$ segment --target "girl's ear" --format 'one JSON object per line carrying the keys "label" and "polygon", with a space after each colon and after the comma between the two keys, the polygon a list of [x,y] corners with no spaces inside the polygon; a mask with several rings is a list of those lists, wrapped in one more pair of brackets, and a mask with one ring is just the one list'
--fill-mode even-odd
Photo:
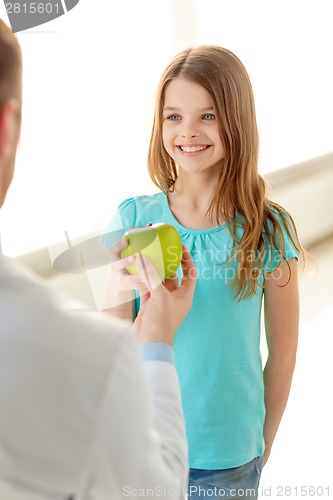
{"label": "girl's ear", "polygon": [[15,152],[17,147],[20,131],[20,105],[18,100],[14,99],[10,99],[2,105],[0,107],[0,159],[9,159]]}

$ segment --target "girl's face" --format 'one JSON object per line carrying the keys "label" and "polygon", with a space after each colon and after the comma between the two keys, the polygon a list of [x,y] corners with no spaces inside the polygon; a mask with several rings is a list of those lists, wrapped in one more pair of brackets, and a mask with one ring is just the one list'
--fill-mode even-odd
{"label": "girl's face", "polygon": [[202,86],[182,77],[178,77],[167,84],[163,113],[163,143],[166,150],[175,162],[185,171],[189,173],[199,173],[211,169],[212,173],[220,170],[225,153],[219,134],[218,125],[212,102],[208,92]]}

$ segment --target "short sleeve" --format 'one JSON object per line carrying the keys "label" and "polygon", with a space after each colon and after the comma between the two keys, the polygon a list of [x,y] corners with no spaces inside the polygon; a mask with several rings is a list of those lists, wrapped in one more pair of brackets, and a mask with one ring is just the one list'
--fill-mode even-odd
{"label": "short sleeve", "polygon": [[[299,252],[292,241],[296,239],[295,231],[289,215],[285,211],[283,214],[285,218],[285,222],[279,213],[275,211],[274,212],[275,217],[282,231],[282,235],[284,247],[283,255],[282,252],[282,245],[281,238],[276,231],[276,246],[271,247],[269,240],[266,234],[262,234],[265,242],[264,260],[263,265],[265,273],[269,273],[273,271],[282,263],[292,258],[299,260]],[[271,221],[269,221],[269,227],[272,232],[273,230],[273,225]],[[291,236],[288,235],[287,227],[288,229]]]}
{"label": "short sleeve", "polygon": [[112,244],[119,240],[128,229],[135,227],[136,215],[136,206],[134,198],[128,198],[121,203],[114,214],[109,223],[106,227],[102,234],[101,239],[102,244],[109,248]]}

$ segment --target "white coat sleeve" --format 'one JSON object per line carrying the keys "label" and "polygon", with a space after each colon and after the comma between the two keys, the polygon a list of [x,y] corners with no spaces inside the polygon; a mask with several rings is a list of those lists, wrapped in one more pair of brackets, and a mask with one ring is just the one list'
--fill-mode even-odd
{"label": "white coat sleeve", "polygon": [[178,380],[175,367],[172,363],[164,361],[148,361],[143,364],[131,332],[122,336],[114,366],[107,382],[96,425],[95,441],[90,463],[82,482],[82,499],[117,499],[145,497],[177,500],[184,497],[188,471],[187,460],[187,446]]}

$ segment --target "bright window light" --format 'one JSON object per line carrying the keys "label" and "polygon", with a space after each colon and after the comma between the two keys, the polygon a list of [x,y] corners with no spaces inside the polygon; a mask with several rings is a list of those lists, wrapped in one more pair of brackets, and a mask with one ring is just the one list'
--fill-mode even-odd
{"label": "bright window light", "polygon": [[2,245],[4,254],[15,256],[65,240],[65,230],[73,238],[105,226],[119,203],[125,198],[155,191],[146,171],[146,157],[151,128],[156,87],[161,73],[171,57],[179,50],[189,45],[214,43],[227,47],[238,55],[248,70],[254,88],[261,142],[260,168],[263,173],[333,151],[331,121],[333,115],[331,57],[332,38],[330,1],[311,2],[282,0],[273,7],[271,2],[222,2],[218,0],[171,0],[163,2],[144,0],[140,2],[96,2],[97,8],[84,1],[67,14],[45,25],[18,34],[24,57],[24,103],[22,131],[15,178],[0,216]]}

